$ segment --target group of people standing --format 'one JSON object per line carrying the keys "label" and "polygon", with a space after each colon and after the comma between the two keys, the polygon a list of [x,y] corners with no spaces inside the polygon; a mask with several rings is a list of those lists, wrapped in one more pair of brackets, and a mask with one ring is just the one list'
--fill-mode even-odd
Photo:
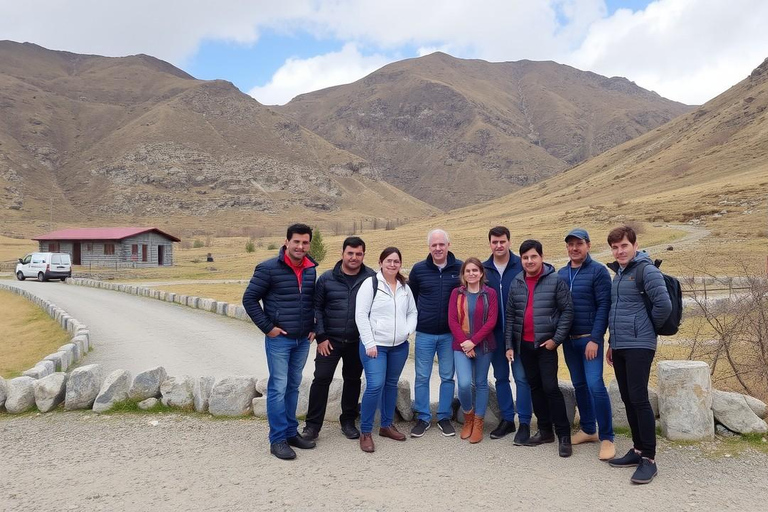
{"label": "group of people standing", "polygon": [[[414,332],[415,388],[413,438],[422,438],[432,425],[429,382],[436,357],[440,383],[435,422],[444,437],[455,436],[453,403],[458,383],[458,400],[465,420],[459,436],[473,444],[483,440],[489,393],[488,374],[492,366],[501,419],[489,436],[498,440],[514,432],[513,444],[523,447],[557,442],[559,456],[570,457],[573,444],[600,442],[598,457],[616,467],[637,467],[630,481],[648,484],[655,476],[655,421],[646,390],[656,346],[656,330],[668,317],[672,307],[661,273],[639,249],[635,232],[627,225],[614,229],[607,236],[615,261],[609,266],[617,273],[612,283],[607,268],[590,257],[591,240],[586,230],[573,228],[564,238],[570,261],[558,271],[545,261],[541,242],[524,240],[517,255],[512,252],[510,231],[504,226],[493,227],[488,234],[491,256],[484,262],[473,256],[462,262],[450,251],[450,236],[439,228],[427,234],[428,256],[414,265],[407,278],[401,273],[402,255],[395,246],[381,251],[378,272],[364,265],[365,241],[353,236],[343,242],[341,261],[316,279],[316,263],[308,254],[313,231],[304,223],[289,226],[284,244],[277,257],[258,264],[242,299],[250,318],[264,333],[268,367],[267,409],[271,454],[283,460],[297,457],[293,448],[313,449],[324,422],[330,386],[338,363],[342,362],[341,432],[349,439],[358,439],[363,452],[374,452],[373,430],[375,414],[380,411],[379,436],[403,442],[408,437],[394,426],[398,382],[410,352],[409,337]],[[603,379],[603,358],[613,366],[632,432],[633,446],[623,457],[616,457],[610,400]],[[558,349],[561,345],[576,393],[581,428],[573,436],[558,382]],[[317,343],[314,379],[311,386],[305,426],[300,434],[296,411],[302,373],[312,341]],[[535,412],[538,431],[531,433],[531,418]],[[609,349],[605,350],[604,335],[610,327]],[[513,399],[510,376],[514,379],[518,400]],[[635,282],[641,278],[644,288],[641,293]],[[361,401],[362,374],[366,384]]]}

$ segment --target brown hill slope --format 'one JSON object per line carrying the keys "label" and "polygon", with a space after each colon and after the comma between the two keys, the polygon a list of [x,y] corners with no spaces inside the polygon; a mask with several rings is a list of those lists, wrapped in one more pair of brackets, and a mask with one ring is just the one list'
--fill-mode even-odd
{"label": "brown hill slope", "polygon": [[251,223],[265,224],[284,223],[287,217],[315,223],[341,218],[360,218],[379,211],[382,218],[424,216],[434,209],[380,180],[362,158],[337,148],[311,132],[256,102],[226,81],[199,81],[169,64],[147,56],[109,58],[52,51],[34,45],[0,41],[0,184],[3,188],[2,218],[6,226],[23,225],[32,218],[48,220],[52,197],[56,224],[150,222],[168,226],[236,226]]}
{"label": "brown hill slope", "polygon": [[[544,241],[545,251],[553,259],[564,257],[562,237],[573,226],[587,227],[593,236],[593,251],[602,252],[601,260],[608,260],[606,236],[609,229],[625,221],[641,222],[647,232],[641,236],[641,246],[656,245],[655,256],[666,259],[665,268],[689,274],[741,272],[742,262],[751,265],[752,270],[765,268],[768,246],[768,59],[747,78],[699,108],[633,140],[612,149],[566,172],[528,188],[489,202],[400,228],[394,234],[400,239],[420,240],[429,228],[439,226],[447,228],[454,236],[454,245],[461,255],[487,253],[487,228],[497,224],[507,224],[513,232],[513,248],[526,238],[533,237]],[[676,244],[681,238],[692,239],[692,243]],[[674,251],[665,251],[668,244],[674,246]]]}
{"label": "brown hill slope", "polygon": [[299,96],[283,107],[276,108],[335,144],[370,161],[390,183],[431,204],[446,209],[461,207],[500,196],[550,176],[650,130],[689,110],[687,106],[667,100],[622,78],[608,78],[555,63],[526,61],[497,63],[458,59],[442,53],[393,63],[352,84],[335,87]]}

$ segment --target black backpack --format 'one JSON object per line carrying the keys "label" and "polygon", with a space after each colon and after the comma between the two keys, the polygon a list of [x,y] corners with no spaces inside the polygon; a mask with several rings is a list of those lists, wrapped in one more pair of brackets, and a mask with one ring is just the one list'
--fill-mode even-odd
{"label": "black backpack", "polygon": [[[682,291],[681,285],[678,279],[662,272],[663,279],[672,304],[672,310],[669,316],[660,328],[655,328],[657,335],[669,336],[677,333],[681,324],[683,308]],[[635,282],[638,290],[644,301],[649,318],[653,324],[652,316],[651,316],[653,305],[644,288],[644,270],[646,266],[652,264],[646,261],[641,261],[638,265]],[[659,258],[652,263],[655,267],[659,268],[662,262]]]}

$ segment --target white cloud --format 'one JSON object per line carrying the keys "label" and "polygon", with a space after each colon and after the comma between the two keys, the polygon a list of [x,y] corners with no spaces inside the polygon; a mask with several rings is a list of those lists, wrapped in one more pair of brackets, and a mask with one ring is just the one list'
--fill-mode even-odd
{"label": "white cloud", "polygon": [[393,59],[380,55],[365,56],[361,53],[355,43],[348,43],[338,52],[334,52],[306,59],[291,58],[276,72],[268,84],[264,86],[254,88],[248,93],[263,104],[269,105],[286,103],[298,94],[355,81],[369,74],[375,70],[389,63]]}

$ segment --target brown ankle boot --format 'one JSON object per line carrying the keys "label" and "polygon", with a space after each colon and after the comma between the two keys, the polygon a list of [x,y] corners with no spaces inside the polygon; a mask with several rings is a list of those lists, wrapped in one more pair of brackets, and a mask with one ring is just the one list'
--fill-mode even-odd
{"label": "brown ankle boot", "polygon": [[472,435],[475,416],[474,409],[469,412],[464,413],[464,422],[463,427],[460,433],[460,439],[468,439]]}
{"label": "brown ankle boot", "polygon": [[473,424],[471,437],[469,439],[469,443],[479,443],[483,438],[484,418],[479,416],[475,416],[474,419],[474,424]]}

